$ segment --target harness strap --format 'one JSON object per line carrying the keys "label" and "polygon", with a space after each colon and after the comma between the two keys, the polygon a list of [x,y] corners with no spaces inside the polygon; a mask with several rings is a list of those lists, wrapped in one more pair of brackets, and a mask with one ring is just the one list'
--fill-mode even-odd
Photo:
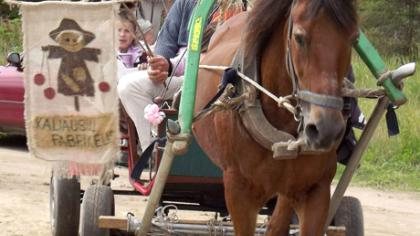
{"label": "harness strap", "polygon": [[[240,116],[243,124],[250,134],[251,137],[263,147],[273,152],[273,157],[278,160],[287,159],[292,159],[296,158],[299,151],[299,149],[288,149],[287,146],[280,146],[276,144],[295,140],[294,136],[275,127],[268,121],[262,109],[260,100],[257,95],[257,91],[255,87],[248,83],[240,79],[238,89],[240,94],[245,93],[248,95],[239,111]],[[258,66],[257,59],[254,58],[249,61],[244,56],[243,50],[239,48],[236,53],[232,63],[232,67],[237,69],[241,73],[251,78],[258,83],[259,77],[257,72],[258,70]]]}
{"label": "harness strap", "polygon": [[209,101],[203,109],[205,110],[206,109],[210,108],[210,106],[218,100],[223,93],[226,88],[228,84],[232,84],[232,85],[236,84],[237,80],[237,73],[236,69],[232,68],[226,68],[224,71],[221,83],[219,86],[219,89],[215,96]]}
{"label": "harness strap", "polygon": [[320,106],[334,109],[341,110],[343,109],[343,103],[344,105],[343,99],[335,96],[325,95],[316,93],[306,90],[299,90],[297,93],[297,97],[301,100],[306,102]]}
{"label": "harness strap", "polygon": [[161,138],[155,140],[145,149],[140,158],[136,163],[134,166],[130,176],[131,179],[137,180],[139,179],[149,160],[151,159],[153,152],[155,144],[158,143],[163,146],[166,142],[166,138]]}
{"label": "harness strap", "polygon": [[[288,21],[287,40],[286,65],[286,69],[291,78],[293,89],[293,94],[297,94],[296,93],[298,90],[297,81],[297,77],[293,61],[292,62],[291,49],[291,37],[293,28],[291,16],[290,16]],[[294,4],[294,1],[291,7],[292,8]]]}

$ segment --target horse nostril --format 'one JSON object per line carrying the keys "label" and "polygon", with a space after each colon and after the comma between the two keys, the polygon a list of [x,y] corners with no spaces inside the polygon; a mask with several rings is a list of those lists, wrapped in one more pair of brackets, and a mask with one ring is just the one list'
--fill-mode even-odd
{"label": "horse nostril", "polygon": [[305,132],[307,136],[309,139],[310,140],[315,140],[317,139],[319,135],[319,131],[316,125],[314,124],[308,124],[305,129]]}

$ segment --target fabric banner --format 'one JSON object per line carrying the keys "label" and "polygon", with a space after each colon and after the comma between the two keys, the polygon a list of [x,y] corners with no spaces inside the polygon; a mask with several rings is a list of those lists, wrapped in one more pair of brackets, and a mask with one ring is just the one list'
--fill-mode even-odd
{"label": "fabric banner", "polygon": [[116,82],[117,70],[115,47],[116,30],[115,23],[117,4],[109,2],[104,3],[44,2],[36,4],[23,4],[21,8],[24,38],[25,104],[25,115],[28,146],[34,156],[45,160],[58,161],[70,161],[75,163],[98,164],[110,163],[115,159],[119,150],[119,134],[118,97],[116,91]]}

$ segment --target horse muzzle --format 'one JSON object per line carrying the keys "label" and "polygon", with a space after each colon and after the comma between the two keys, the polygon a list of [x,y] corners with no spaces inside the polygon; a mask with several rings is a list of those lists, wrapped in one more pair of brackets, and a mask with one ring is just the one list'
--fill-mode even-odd
{"label": "horse muzzle", "polygon": [[308,116],[304,116],[304,121],[303,134],[305,138],[307,144],[310,149],[315,150],[322,150],[329,151],[337,147],[341,141],[343,134],[345,130],[345,123],[341,111],[333,109],[324,108],[318,107],[315,105],[311,105],[311,110]]}

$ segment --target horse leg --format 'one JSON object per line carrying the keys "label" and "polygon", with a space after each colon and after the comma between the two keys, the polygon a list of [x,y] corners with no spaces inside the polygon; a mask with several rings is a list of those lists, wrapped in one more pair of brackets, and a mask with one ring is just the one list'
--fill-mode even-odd
{"label": "horse leg", "polygon": [[326,180],[325,182],[319,183],[315,186],[302,198],[298,199],[296,208],[299,220],[301,236],[319,236],[323,235],[324,231],[324,227],[325,223],[328,213],[330,198],[330,183]]}
{"label": "horse leg", "polygon": [[256,222],[258,213],[264,201],[258,199],[255,195],[255,190],[253,191],[250,183],[244,178],[241,175],[238,171],[224,171],[224,177],[225,198],[228,209],[233,222],[235,232],[235,236],[253,236],[255,232]]}
{"label": "horse leg", "polygon": [[269,236],[285,236],[289,235],[289,231],[290,221],[293,213],[293,209],[288,198],[284,197],[285,196],[278,195],[276,205],[270,220],[268,224],[267,229],[266,235]]}

